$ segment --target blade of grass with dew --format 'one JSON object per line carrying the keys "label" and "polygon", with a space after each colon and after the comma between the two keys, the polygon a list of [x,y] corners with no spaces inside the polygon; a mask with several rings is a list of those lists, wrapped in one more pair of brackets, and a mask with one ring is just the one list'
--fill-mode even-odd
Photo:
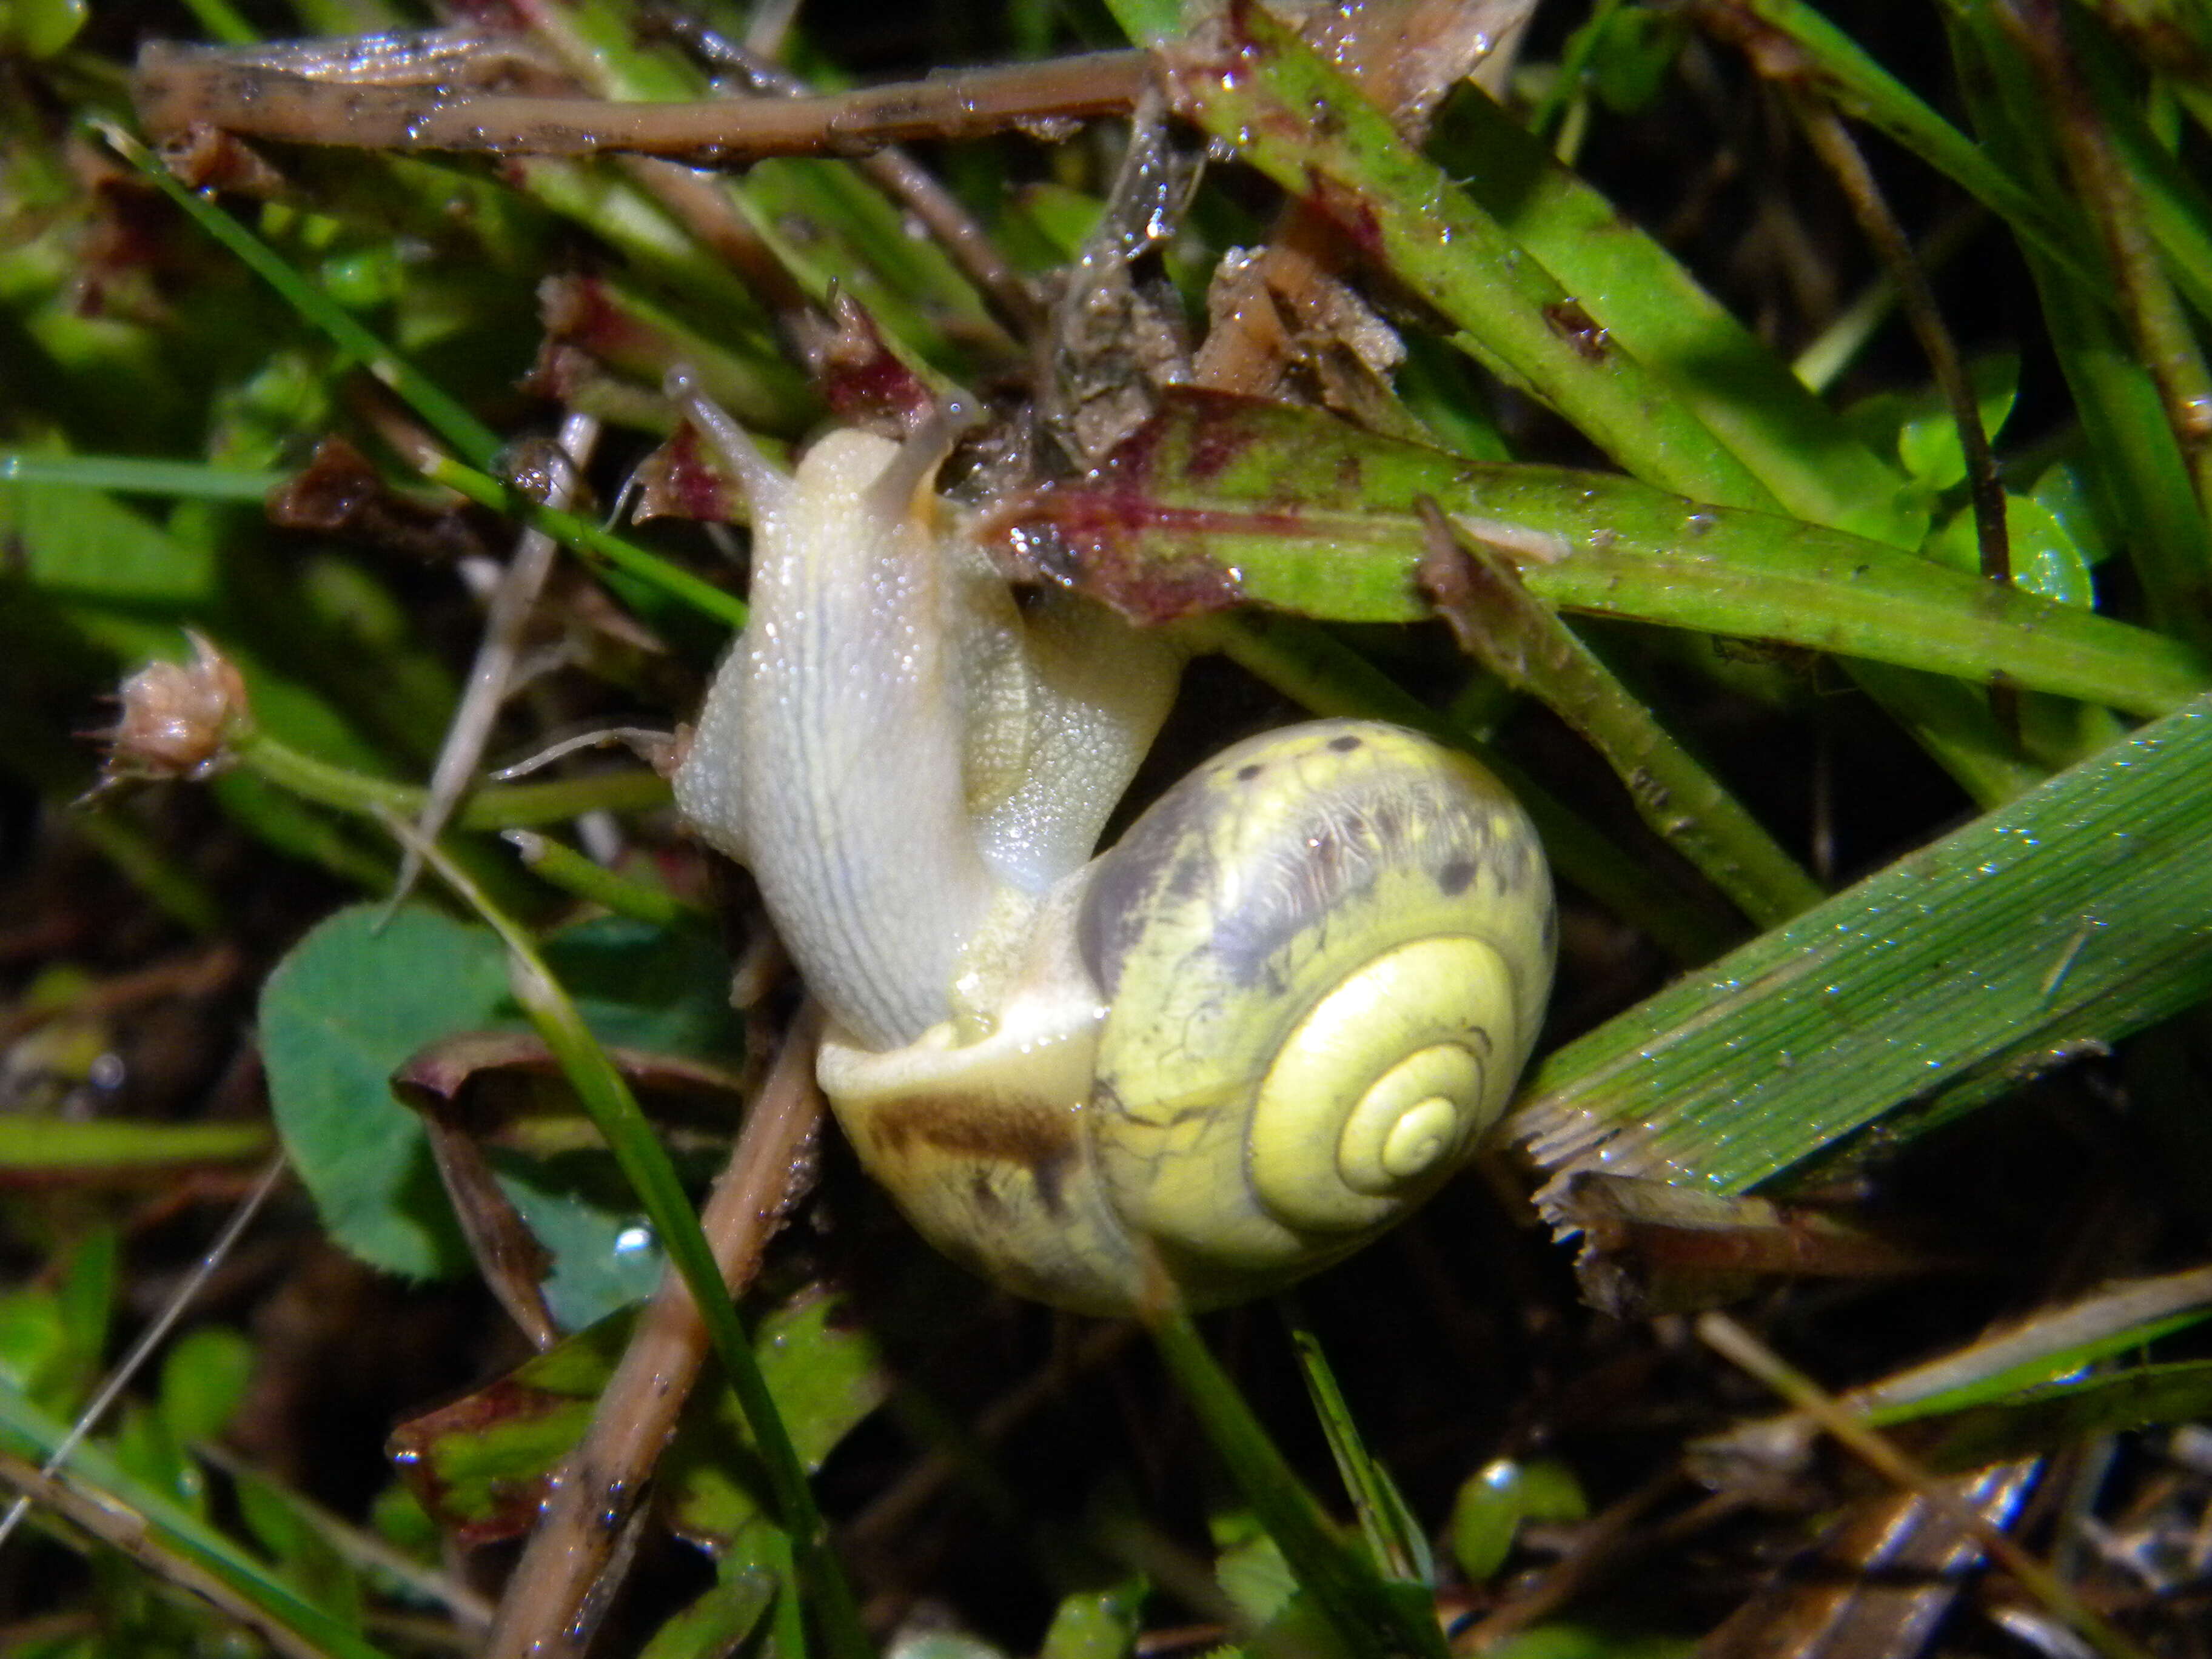
{"label": "blade of grass with dew", "polygon": [[[278,1630],[291,1635],[302,1647],[338,1659],[384,1659],[381,1650],[300,1595],[269,1567],[173,1499],[126,1475],[101,1445],[81,1443],[56,1479],[106,1511],[120,1507],[161,1553],[180,1559],[217,1579]],[[42,1464],[69,1433],[68,1425],[26,1399],[12,1384],[0,1382],[0,1432],[33,1464]]]}
{"label": "blade of grass with dew", "polygon": [[1528,592],[1508,553],[1474,536],[1461,540],[1430,497],[1419,501],[1437,582],[1437,604],[1465,651],[1507,684],[1537,697],[1595,747],[1626,787],[1648,827],[1688,860],[1757,926],[1773,926],[1820,902],[1824,890],[1731,793],[1612,672],[1554,612]]}
{"label": "blade of grass with dew", "polygon": [[[1464,99],[1457,111],[1480,116],[1480,143],[1461,145],[1453,165],[1470,176],[1468,195],[1511,222],[1504,257],[1519,264],[1532,256],[1575,294],[1601,295],[1593,321],[1660,379],[1671,369],[1710,362],[1724,366],[1724,374],[1680,373],[1674,392],[1694,404],[1712,431],[1725,435],[1777,499],[1819,520],[1911,549],[1920,542],[1920,515],[1900,496],[1899,477],[1852,441],[1771,355],[1723,314],[1658,246],[1626,228],[1611,204],[1553,163],[1534,140],[1479,100]],[[2002,736],[1991,720],[1929,683],[1880,672],[1862,676],[1875,699],[1979,799],[1996,799],[2013,786]],[[1442,278],[1453,263],[1434,249],[1437,202],[1463,203],[1418,169],[1390,169],[1388,150],[1352,158],[1369,163],[1365,191],[1340,191],[1336,208],[1350,232],[1389,260],[1396,246],[1379,235],[1384,222],[1396,224]],[[1619,435],[1632,446],[1614,453],[1632,473],[1662,482],[1676,475],[1681,459],[1653,453],[1662,434],[1656,427]],[[1492,343],[1468,333],[1456,343],[1510,373]],[[1317,156],[1345,149],[1334,130],[1311,146],[1316,179],[1326,179]],[[1285,108],[1275,141],[1309,133],[1292,108]],[[1471,330],[1485,326],[1476,309],[1457,313],[1439,293],[1430,296]],[[1291,167],[1278,174],[1288,189],[1315,188]],[[1581,416],[1547,386],[1537,386],[1573,419]],[[1242,125],[1218,135],[1232,143],[1247,132]],[[1389,191],[1411,184],[1414,194],[1393,200]],[[1547,322],[1580,313],[1547,312]],[[1765,441],[1769,434],[1790,435],[1778,445]],[[1718,499],[1718,492],[1698,487],[1692,493]],[[1423,276],[1401,271],[1419,289]]]}
{"label": "blade of grass with dew", "polygon": [[626,1082],[539,955],[529,933],[500,910],[440,848],[415,838],[407,825],[387,817],[387,829],[416,846],[425,861],[507,945],[514,993],[606,1141],[688,1289],[762,1458],[781,1528],[791,1540],[799,1583],[833,1659],[873,1659],[874,1653],[848,1582],[830,1547],[826,1523],[815,1504],[808,1477],[762,1374],[747,1332],[665,1150],[653,1133]]}
{"label": "blade of grass with dew", "polygon": [[1629,222],[1613,204],[1565,166],[1490,99],[1468,92],[1446,106],[1434,148],[1462,188],[1605,326],[1608,337],[1642,362],[1755,473],[1784,509],[1813,522],[1907,547],[1918,544],[1924,514],[1905,497],[1905,479],[1802,384],[1784,361],[1726,310],[1662,244]]}
{"label": "blade of grass with dew", "polygon": [[1553,1175],[1588,1167],[1737,1193],[1772,1179],[1907,1103],[1933,1098],[1950,1115],[1989,1101],[2039,1071],[2105,1046],[2212,993],[2212,793],[2202,787],[2212,762],[2212,698],[2203,698],[1665,990],[1548,1058],[1531,1084],[1511,1132]]}
{"label": "blade of grass with dew", "polygon": [[[2025,1322],[1847,1393],[1843,1401],[1870,1425],[1881,1429],[1984,1405],[2062,1378],[2199,1322],[2212,1312],[2212,1268],[2200,1268],[2110,1285],[2076,1303],[2034,1314]],[[1795,1413],[1751,1420],[1693,1443],[1692,1455],[1702,1462],[1745,1460],[1767,1468],[1792,1457],[1813,1436],[1814,1425]]]}
{"label": "blade of grass with dew", "polygon": [[[1354,197],[1346,205],[1352,233],[1405,219],[1429,278],[1449,283],[1455,267],[1487,256],[1548,276],[1600,329],[1580,331],[1540,280],[1523,283],[1534,312],[1495,313],[1482,304],[1447,313],[1468,332],[1455,343],[1480,356],[1505,355],[1488,330],[1502,320],[1562,336],[1613,372],[1613,344],[1752,471],[1772,499],[1674,484],[1704,498],[1784,507],[1812,520],[1909,546],[1919,541],[1919,516],[1899,501],[1903,477],[1867,448],[1659,244],[1627,223],[1612,204],[1553,159],[1544,145],[1486,98],[1466,94],[1446,108],[1433,149],[1448,155],[1451,179],[1408,157],[1402,143],[1339,155],[1352,137],[1329,133],[1306,160],[1334,159]],[[1670,438],[1658,427],[1622,434],[1629,447],[1613,452],[1630,471],[1663,483],[1674,464],[1656,452]],[[1480,234],[1429,257],[1438,203],[1470,215]],[[1519,371],[1540,393],[1581,423],[1561,389]],[[1247,129],[1225,124],[1216,135],[1234,144]],[[1293,191],[1311,187],[1279,171],[1278,180]]]}

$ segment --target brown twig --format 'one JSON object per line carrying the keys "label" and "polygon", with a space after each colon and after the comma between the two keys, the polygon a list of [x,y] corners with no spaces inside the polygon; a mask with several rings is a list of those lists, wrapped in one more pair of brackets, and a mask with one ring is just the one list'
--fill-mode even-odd
{"label": "brown twig", "polygon": [[2043,83],[2061,154],[2079,198],[2099,232],[2116,288],[2118,309],[2160,394],[2166,418],[2185,459],[2202,510],[2212,514],[2212,377],[2144,222],[2143,205],[2134,180],[2118,153],[2057,5],[2051,0],[2014,0],[1994,9]]}
{"label": "brown twig", "polygon": [[166,143],[206,126],[246,137],[406,152],[447,151],[574,156],[617,151],[708,166],[737,165],[773,156],[857,153],[900,141],[973,138],[1055,118],[1082,118],[1127,112],[1150,71],[1146,54],[1125,50],[1011,66],[969,69],[923,81],[789,99],[618,103],[594,97],[459,90],[437,79],[420,84],[346,82],[209,49],[156,41],[141,52],[133,88],[149,131]]}
{"label": "brown twig", "polygon": [[[549,1659],[583,1654],[617,1567],[615,1556],[634,1529],[629,1526],[708,1351],[708,1340],[688,1291],[672,1271],[641,1318],[615,1375],[600,1398],[590,1428],[541,1510],[538,1524],[507,1586],[485,1652],[489,1659]],[[701,1221],[725,1280],[734,1294],[750,1281],[770,1239],[811,1176],[808,1149],[822,1120],[822,1103],[812,1073],[823,1016],[810,1000],[789,1030],[750,1109],[727,1166],[702,1212]]]}
{"label": "brown twig", "polygon": [[[1033,338],[1047,322],[1047,314],[1026,279],[1008,263],[981,222],[931,173],[902,148],[888,146],[860,158],[855,165],[884,195],[922,224],[1014,333],[1022,339]],[[746,46],[728,40],[697,19],[677,15],[665,20],[662,27],[705,61],[740,73],[762,94],[789,100],[808,95],[807,84]]]}
{"label": "brown twig", "polygon": [[1964,454],[1983,576],[1995,582],[2010,583],[2012,568],[2003,489],[1967,371],[1923,269],[1861,150],[1829,102],[1795,81],[1781,82],[1793,113],[1814,150],[1840,188],[1852,212],[1891,276],[1903,312],[1927,359],[1958,430]]}

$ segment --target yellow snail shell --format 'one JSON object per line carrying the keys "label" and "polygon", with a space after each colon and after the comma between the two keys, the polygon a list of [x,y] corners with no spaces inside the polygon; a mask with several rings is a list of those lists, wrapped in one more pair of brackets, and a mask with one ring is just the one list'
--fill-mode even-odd
{"label": "yellow snail shell", "polygon": [[1517,803],[1475,762],[1407,730],[1373,722],[1327,720],[1237,744],[1174,786],[1103,855],[1081,862],[1163,717],[1179,665],[1165,648],[1097,608],[1061,597],[1024,616],[930,489],[942,431],[896,445],[855,433],[832,434],[785,479],[717,412],[679,387],[691,416],[743,473],[755,507],[754,619],[720,676],[676,784],[679,804],[708,838],[755,866],[774,921],[831,1019],[817,1064],[821,1082],[861,1160],[933,1243],[1009,1290],[1088,1313],[1125,1313],[1172,1298],[1204,1308],[1272,1290],[1356,1249],[1441,1187],[1502,1113],[1541,1023],[1553,955],[1553,893],[1536,836]]}

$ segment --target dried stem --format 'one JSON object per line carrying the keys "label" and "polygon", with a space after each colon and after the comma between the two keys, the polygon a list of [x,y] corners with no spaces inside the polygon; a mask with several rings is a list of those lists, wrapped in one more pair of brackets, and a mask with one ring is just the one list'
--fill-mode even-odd
{"label": "dried stem", "polygon": [[[538,1527],[504,1593],[499,1619],[484,1650],[489,1659],[550,1659],[584,1653],[628,1518],[635,1513],[708,1349],[708,1339],[687,1288],[672,1269],[641,1321],[620,1365],[599,1401],[592,1425],[542,1509]],[[749,1113],[728,1164],[701,1213],[702,1226],[732,1294],[750,1282],[769,1241],[797,1199],[808,1171],[807,1148],[822,1120],[822,1102],[811,1076],[822,1015],[810,1001],[790,1029]]]}
{"label": "dried stem", "polygon": [[2066,33],[2064,21],[2053,0],[2018,0],[1996,9],[2042,82],[2067,172],[2103,243],[2121,314],[2160,395],[2166,416],[2187,465],[2201,508],[2212,514],[2212,377],[2143,221],[2143,205],[2132,177],[2118,155]]}
{"label": "dried stem", "polygon": [[1797,83],[1784,82],[1790,106],[1815,152],[1841,189],[1857,222],[1891,276],[1905,317],[1922,348],[1958,429],[1965,458],[1983,576],[1996,582],[2010,583],[2012,569],[2004,494],[1990,441],[1964,362],[1917,258],[1859,148],[1829,102]]}
{"label": "dried stem", "polygon": [[[984,227],[933,174],[902,149],[890,145],[859,159],[854,166],[890,199],[922,224],[1019,338],[1032,338],[1042,329],[1048,316],[1027,281],[1006,259]],[[706,61],[743,75],[761,94],[787,99],[808,96],[807,84],[748,46],[729,40],[696,19],[677,17],[665,21],[670,32]]]}
{"label": "dried stem", "polygon": [[1851,1453],[1899,1488],[1910,1491],[1973,1539],[2047,1609],[2107,1659],[2145,1659],[2143,1652],[2094,1612],[2045,1565],[1962,1499],[1950,1485],[1936,1478],[1851,1410],[1780,1358],[1738,1322],[1717,1311],[1698,1316],[1695,1328],[1701,1340],[1814,1419]]}
{"label": "dried stem", "polygon": [[[415,829],[422,841],[435,842],[477,773],[510,687],[531,613],[552,568],[557,545],[550,535],[533,526],[522,532],[487,608],[483,629],[462,698],[450,721]],[[564,508],[569,505],[577,474],[587,465],[598,440],[600,423],[592,416],[571,411],[561,426],[557,444],[561,471],[544,497],[547,505]],[[404,855],[394,900],[404,897],[420,871],[420,860],[410,848]]]}
{"label": "dried stem", "polygon": [[1111,52],[1007,67],[972,69],[917,82],[788,99],[618,103],[593,97],[453,91],[440,80],[418,84],[356,83],[199,47],[154,42],[141,53],[133,89],[149,131],[167,142],[205,126],[252,138],[409,152],[458,151],[568,155],[623,152],[705,165],[737,165],[771,156],[855,153],[909,139],[969,139],[1040,121],[1126,112],[1150,71],[1145,53]]}

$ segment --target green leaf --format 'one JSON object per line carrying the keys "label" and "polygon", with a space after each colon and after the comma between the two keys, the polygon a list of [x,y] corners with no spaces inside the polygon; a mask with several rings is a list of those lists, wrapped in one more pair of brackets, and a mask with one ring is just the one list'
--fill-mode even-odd
{"label": "green leaf", "polygon": [[[429,1510],[475,1540],[511,1535],[535,1515],[540,1484],[574,1450],[629,1340],[632,1319],[617,1314],[531,1358],[485,1390],[404,1426],[393,1437],[398,1460],[414,1489]],[[753,1341],[761,1370],[801,1460],[811,1469],[884,1399],[889,1381],[871,1335],[844,1322],[845,1304],[835,1297],[809,1293],[763,1320]],[[656,1476],[680,1530],[722,1551],[764,1517],[754,1492],[755,1463],[733,1402],[726,1391],[701,1392]]]}
{"label": "green leaf", "polygon": [[[2057,603],[2094,610],[2095,598],[2094,581],[2088,562],[2057,514],[2041,501],[2031,496],[2006,495],[2006,518],[2014,586]],[[1979,550],[1977,528],[1972,509],[1963,508],[1953,514],[1929,541],[1925,550],[1930,557],[1950,568],[1972,573],[1979,570]]]}
{"label": "green leaf", "polygon": [[59,1408],[74,1402],[75,1390],[70,1362],[71,1352],[58,1298],[50,1291],[33,1290],[0,1294],[0,1382],[48,1407]]}
{"label": "green leaf", "polygon": [[179,1443],[187,1447],[218,1436],[242,1405],[255,1359],[252,1343],[241,1333],[225,1326],[207,1325],[191,1330],[171,1345],[162,1360],[157,1407],[164,1423]]}
{"label": "green leaf", "polygon": [[1571,38],[1562,50],[1563,58],[1575,59],[1585,33],[1595,36],[1587,45],[1586,72],[1592,89],[1608,110],[1627,115],[1641,111],[1656,98],[1688,33],[1684,17],[1643,5],[1626,5],[1596,18]]}
{"label": "green leaf", "polygon": [[[1930,492],[1949,489],[1966,479],[1966,464],[1956,421],[1941,390],[1930,387],[1911,394],[1883,394],[1856,404],[1847,418],[1879,453],[1895,453],[1914,482]],[[2015,401],[2020,362],[2016,353],[1999,353],[1978,358],[1967,367],[1984,436],[1995,443]]]}
{"label": "green leaf", "polygon": [[1224,1595],[1255,1627],[1267,1626],[1288,1607],[1298,1591],[1298,1582],[1279,1547],[1249,1513],[1213,1516],[1211,1524],[1218,1551],[1214,1577]]}
{"label": "green leaf", "polygon": [[736,1654],[768,1609],[775,1595],[775,1582],[765,1574],[745,1570],[723,1578],[663,1623],[641,1653],[641,1659],[720,1659]]}
{"label": "green leaf", "polygon": [[1510,1459],[1498,1459],[1463,1481],[1455,1497],[1449,1524],[1452,1555],[1471,1583],[1483,1584],[1498,1571],[1510,1553],[1522,1520],[1521,1466]]}
{"label": "green leaf", "polygon": [[88,1391],[100,1368],[108,1338],[120,1280],[120,1238],[114,1227],[101,1225],[90,1232],[68,1252],[57,1293],[66,1350],[67,1384],[72,1390]]}
{"label": "green leaf", "polygon": [[[847,1304],[831,1294],[814,1293],[803,1297],[761,1322],[753,1340],[762,1374],[799,1459],[811,1471],[888,1396],[890,1380],[873,1336],[864,1326],[846,1322]],[[712,1420],[687,1425],[662,1462],[662,1478],[676,1483],[675,1520],[679,1528],[695,1536],[727,1540],[763,1517],[756,1485],[743,1476],[749,1457],[732,1458],[730,1449],[750,1437],[739,1420],[732,1397],[718,1391]]]}
{"label": "green leaf", "polygon": [[562,1330],[580,1330],[649,1296],[659,1282],[665,1259],[635,1201],[606,1155],[593,1152],[538,1159],[495,1153],[492,1160],[498,1185],[529,1230],[552,1257],[552,1267],[540,1286],[549,1311]]}
{"label": "green leaf", "polygon": [[89,15],[87,0],[9,0],[6,12],[0,12],[0,30],[28,57],[35,59],[51,58],[62,52],[76,36]]}
{"label": "green leaf", "polygon": [[206,1476],[159,1412],[134,1402],[125,1407],[110,1444],[118,1468],[198,1517],[207,1517]]}
{"label": "green leaf", "polygon": [[1080,1591],[1062,1597],[1042,1645],[1040,1659],[1130,1659],[1139,1633],[1146,1589],[1142,1581],[1131,1581],[1101,1589]]}
{"label": "green leaf", "polygon": [[733,1060],[743,1053],[743,1025],[729,1005],[729,954],[711,927],[702,921],[671,927],[622,916],[604,916],[567,927],[545,940],[544,954],[595,1034],[605,1044],[703,1060]]}
{"label": "green leaf", "polygon": [[173,605],[204,601],[210,596],[215,580],[215,551],[210,542],[180,540],[100,491],[70,485],[0,482],[0,538],[19,548],[22,571],[34,586],[58,595]]}
{"label": "green leaf", "polygon": [[1520,1464],[1519,1492],[1522,1519],[1529,1522],[1570,1524],[1587,1520],[1593,1512],[1589,1499],[1571,1467],[1557,1458],[1539,1458]]}
{"label": "green leaf", "polygon": [[416,1050],[440,1037],[489,1024],[507,1000],[505,950],[493,934],[410,904],[380,927],[382,907],[361,906],[338,912],[313,930],[272,972],[262,992],[258,1018],[273,1113],[289,1155],[334,1237],[352,1254],[390,1271],[416,1277],[445,1276],[465,1266],[467,1253],[432,1164],[422,1125],[391,1092],[389,1077]]}
{"label": "green leaf", "polygon": [[[422,1121],[392,1096],[390,1076],[427,1045],[459,1033],[524,1024],[509,991],[505,948],[490,932],[410,905],[383,924],[381,906],[342,911],[308,934],[264,987],[261,1023],[274,1113],[286,1146],[335,1237],[356,1255],[392,1271],[422,1276],[458,1271],[467,1260],[450,1206],[437,1181]],[[575,926],[548,942],[547,953],[576,989],[586,1019],[604,1040],[647,1051],[727,1059],[741,1050],[741,1028],[726,1004],[726,959],[702,930],[607,916]],[[630,1194],[605,1154],[591,1152],[540,1159],[500,1152],[494,1160],[501,1186],[554,1261],[544,1289],[555,1318],[574,1330],[650,1293],[662,1260]]]}

